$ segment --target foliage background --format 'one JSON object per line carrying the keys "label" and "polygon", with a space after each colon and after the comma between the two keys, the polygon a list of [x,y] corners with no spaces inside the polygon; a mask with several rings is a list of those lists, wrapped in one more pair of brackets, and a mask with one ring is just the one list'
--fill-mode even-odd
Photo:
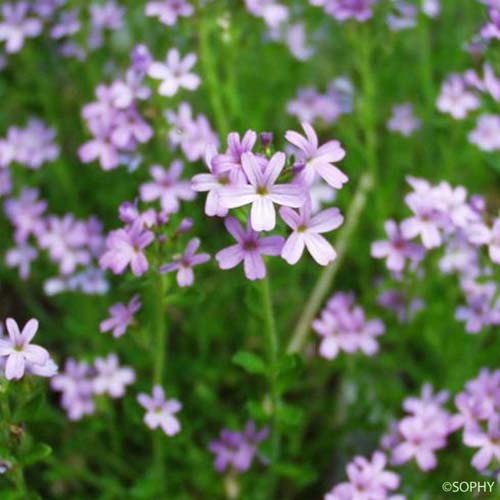
{"label": "foliage background", "polygon": [[[485,194],[492,209],[500,208],[499,187],[500,157],[483,153],[465,140],[471,123],[454,121],[434,111],[439,84],[450,71],[462,71],[474,64],[462,45],[478,30],[485,8],[470,0],[442,1],[443,13],[434,21],[421,17],[417,28],[393,34],[386,29],[382,5],[374,18],[363,25],[340,25],[304,2],[297,2],[314,40],[315,56],[303,63],[292,59],[286,47],[263,39],[263,22],[249,15],[241,1],[211,1],[171,30],[143,15],[144,1],[127,2],[126,28],[116,33],[84,63],[58,58],[47,36],[32,40],[0,75],[0,135],[12,124],[22,124],[33,114],[57,129],[61,158],[38,171],[14,170],[15,186],[37,186],[54,214],[71,212],[78,216],[99,215],[108,230],[117,226],[116,209],[122,201],[133,199],[150,163],[168,165],[174,156],[165,145],[167,125],[161,114],[187,98],[197,112],[205,112],[222,138],[230,130],[274,131],[277,147],[284,145],[283,132],[299,125],[286,112],[286,104],[301,86],[312,85],[322,88],[334,77],[344,74],[353,79],[356,91],[354,113],[321,130],[322,139],[339,138],[349,154],[342,164],[351,180],[335,202],[345,214],[362,173],[371,166],[366,126],[374,125],[376,181],[331,290],[354,290],[369,316],[383,317],[388,331],[381,339],[381,353],[370,359],[357,354],[330,362],[315,356],[315,339],[310,334],[305,352],[287,361],[292,366],[285,380],[287,410],[281,422],[286,437],[279,472],[279,498],[318,498],[344,476],[344,465],[355,454],[372,452],[392,417],[399,418],[402,398],[419,390],[424,381],[456,393],[483,366],[498,367],[499,343],[495,330],[469,336],[453,316],[459,293],[454,279],[431,272],[411,289],[425,300],[426,306],[409,325],[400,325],[376,304],[377,277],[387,278],[382,265],[369,257],[369,244],[382,236],[384,219],[408,215],[403,200],[406,174],[465,185],[470,191]],[[0,314],[25,320],[34,315],[42,324],[39,339],[61,362],[69,356],[87,360],[117,350],[122,362],[137,369],[137,382],[122,401],[101,400],[97,414],[76,423],[68,422],[58,406],[58,396],[48,390],[44,381],[30,388],[25,380],[18,388],[25,401],[14,416],[36,443],[48,443],[53,454],[25,470],[28,486],[43,498],[160,498],[157,487],[162,481],[169,499],[224,498],[224,480],[215,472],[207,445],[223,427],[240,428],[249,417],[266,424],[266,379],[247,373],[231,361],[236,351],[264,352],[259,288],[245,280],[240,268],[223,273],[213,261],[197,270],[196,286],[183,291],[170,283],[168,299],[168,341],[164,383],[168,393],[182,400],[182,432],[172,440],[148,430],[142,423],[142,411],[135,402],[135,393],[151,389],[151,353],[135,342],[151,322],[149,280],[116,279],[110,295],[103,298],[68,293],[48,299],[41,290],[47,269],[38,264],[28,283],[20,282],[15,271],[0,266]],[[173,46],[198,53],[201,59],[195,68],[204,81],[198,92],[168,100],[153,94],[146,113],[155,128],[155,137],[144,150],[143,166],[131,174],[122,168],[109,172],[79,162],[76,152],[87,136],[80,114],[81,105],[93,100],[94,88],[127,66],[131,45],[145,42],[158,60]],[[275,259],[269,267],[279,332],[285,347],[321,268],[306,258],[293,268]],[[469,464],[471,455],[456,442],[440,453],[439,468],[425,475],[409,464],[401,469],[404,491],[410,499],[441,498],[442,481],[478,479]],[[138,330],[118,341],[98,333],[98,325],[110,305],[139,289],[145,300]],[[230,241],[220,221],[204,217],[202,196],[194,204],[184,204],[182,215],[192,216],[205,249],[213,254]],[[411,140],[387,133],[385,124],[393,104],[411,100],[425,125]],[[256,466],[241,478],[242,499],[268,499],[270,475],[264,467]],[[165,439],[162,469],[151,467],[152,441]],[[12,245],[11,228],[2,217],[2,252]],[[8,476],[0,479],[2,498],[17,498]],[[187,164],[189,175],[202,171],[202,163]],[[366,70],[373,85],[373,96],[366,82]],[[69,1],[71,5],[83,7],[86,2]]]}

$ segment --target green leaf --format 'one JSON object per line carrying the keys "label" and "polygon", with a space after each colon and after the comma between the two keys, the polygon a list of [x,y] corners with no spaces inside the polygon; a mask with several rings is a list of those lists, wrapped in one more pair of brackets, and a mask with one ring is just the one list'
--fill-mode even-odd
{"label": "green leaf", "polygon": [[49,445],[42,443],[38,443],[33,446],[33,448],[23,457],[22,461],[24,465],[29,465],[37,463],[44,460],[51,455],[52,449]]}
{"label": "green leaf", "polygon": [[300,426],[304,419],[304,411],[300,408],[294,406],[288,405],[283,405],[278,408],[277,415],[278,421],[282,426],[287,427],[296,427]]}
{"label": "green leaf", "polygon": [[237,365],[243,368],[247,372],[251,374],[257,374],[264,375],[266,372],[266,366],[264,362],[260,357],[255,354],[248,351],[239,351],[233,356],[232,361]]}
{"label": "green leaf", "polygon": [[317,473],[312,467],[304,466],[300,466],[295,464],[289,463],[279,463],[274,466],[275,471],[280,475],[290,479],[302,487],[315,481],[317,477]]}

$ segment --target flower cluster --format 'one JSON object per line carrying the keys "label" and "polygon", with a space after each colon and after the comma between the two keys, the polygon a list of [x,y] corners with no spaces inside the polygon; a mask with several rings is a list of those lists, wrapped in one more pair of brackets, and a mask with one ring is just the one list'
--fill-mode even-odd
{"label": "flower cluster", "polygon": [[360,351],[369,356],[374,355],[378,350],[378,344],[376,338],[384,333],[385,329],[383,322],[377,319],[373,320],[367,320],[363,309],[355,303],[355,298],[353,293],[338,292],[331,297],[322,311],[320,317],[313,322],[313,329],[321,338],[319,349],[319,355],[327,359],[335,359],[341,350],[349,354]]}
{"label": "flower cluster", "polygon": [[398,474],[386,469],[387,459],[385,455],[380,451],[375,451],[370,461],[362,456],[357,456],[347,465],[346,470],[348,481],[336,485],[324,496],[324,500],[345,500],[349,499],[384,500],[404,500],[404,497],[400,495],[392,495],[391,491],[397,489],[400,483],[400,479]]}
{"label": "flower cluster", "polygon": [[92,366],[84,361],[78,362],[71,358],[66,360],[64,372],[52,377],[51,386],[54,391],[61,392],[61,405],[70,420],[78,420],[87,415],[93,414],[95,410],[95,397],[101,395],[108,395],[112,398],[121,398],[125,395],[126,387],[135,381],[135,372],[131,367],[120,366],[117,354],[111,354],[103,358],[96,358]]}
{"label": "flower cluster", "polygon": [[55,141],[55,130],[46,126],[44,122],[36,118],[30,118],[27,123],[26,127],[11,126],[8,130],[5,138],[0,138],[0,168],[5,168],[14,163],[18,164],[30,169],[38,169],[45,163],[54,161],[59,155],[59,148]]}
{"label": "flower cluster", "polygon": [[138,101],[149,98],[151,90],[143,84],[146,71],[151,65],[147,49],[143,46],[138,46],[132,53],[132,65],[127,71],[124,79],[117,79],[109,85],[100,84],[96,89],[96,95],[97,101],[85,105],[82,110],[82,116],[85,120],[93,138],[79,148],[79,156],[82,162],[87,163],[98,160],[103,170],[109,170],[117,168],[120,164],[126,162],[132,154],[136,151],[139,144],[147,143],[153,135],[153,130],[143,117],[138,108]]}
{"label": "flower cluster", "polygon": [[[257,449],[259,444],[267,438],[270,432],[268,428],[264,428],[258,431],[253,421],[248,421],[243,432],[222,429],[219,439],[211,442],[208,449],[215,455],[214,466],[219,473],[223,473],[230,469],[231,471],[241,473],[247,471],[251,466],[255,457],[259,457]],[[265,462],[261,457],[261,462]]]}
{"label": "flower cluster", "polygon": [[[343,159],[345,152],[338,141],[330,141],[320,147],[315,130],[307,123],[303,123],[305,137],[294,131],[288,131],[285,137],[297,150],[294,164],[288,163],[285,153],[279,151],[266,155],[267,147],[263,154],[256,151],[257,134],[249,129],[242,137],[236,132],[229,133],[227,151],[219,153],[213,148],[207,149],[206,162],[209,173],[194,175],[193,180],[193,190],[208,192],[204,212],[210,216],[226,217],[230,209],[251,205],[245,230],[235,217],[229,216],[225,222],[226,228],[237,243],[217,253],[216,259],[221,269],[230,269],[243,262],[246,277],[251,280],[264,278],[265,268],[262,255],[279,255],[290,264],[296,264],[306,248],[316,262],[326,265],[337,257],[330,243],[320,234],[337,229],[344,220],[338,209],[332,208],[313,215],[311,189],[319,178],[335,189],[340,189],[349,179],[334,163]],[[292,232],[286,240],[281,236],[274,235],[261,238],[260,233],[274,230],[277,225],[275,205],[282,205],[278,213]],[[292,175],[292,182],[278,183],[280,178],[287,176],[288,169]]]}
{"label": "flower cluster", "polygon": [[364,22],[371,18],[373,14],[373,7],[379,0],[308,0],[312,5],[323,7],[325,13],[331,16],[337,21],[342,22],[352,19],[358,22]]}
{"label": "flower cluster", "polygon": [[[57,265],[58,276],[47,281],[44,288],[49,295],[65,290],[80,289],[88,293],[103,293],[107,288],[101,277],[96,274],[93,262],[101,252],[104,240],[102,234],[102,225],[94,216],[84,220],[79,220],[69,213],[61,217],[45,213],[47,203],[39,199],[37,190],[24,188],[18,198],[8,198],[4,205],[5,214],[15,230],[14,235],[15,246],[6,252],[6,262],[9,267],[18,268],[21,279],[28,279],[31,264],[39,255],[39,250],[44,250],[51,261]],[[84,274],[79,271],[83,266]]]}
{"label": "flower cluster", "polygon": [[[497,219],[491,220],[486,210],[484,200],[477,196],[468,196],[466,189],[461,186],[453,187],[444,181],[434,186],[423,179],[407,178],[413,189],[405,198],[406,203],[414,214],[399,224],[389,219],[385,225],[389,240],[372,243],[372,257],[386,260],[386,265],[396,279],[401,281],[405,270],[414,271],[417,275],[422,271],[421,266],[425,256],[431,249],[444,248],[444,252],[439,262],[440,270],[445,274],[456,273],[459,277],[459,282],[466,299],[466,305],[457,308],[456,318],[466,323],[466,330],[470,333],[476,333],[489,325],[500,324],[500,303],[496,298],[497,285],[490,277],[490,263],[500,264],[500,256],[497,252],[497,235],[500,224]],[[421,239],[422,245],[412,240]],[[482,247],[486,248],[488,252],[481,252]]]}
{"label": "flower cluster", "polygon": [[[469,70],[461,74],[454,73],[448,76],[442,86],[437,102],[437,107],[439,111],[450,114],[455,120],[463,120],[472,112],[488,105],[487,101],[492,99],[496,105],[500,100],[500,81],[495,74],[491,65],[485,63],[482,76],[474,70]],[[500,150],[500,142],[498,138],[500,133],[500,116],[486,111],[479,115],[475,128],[468,135],[469,142],[476,145],[480,150],[489,152]]]}
{"label": "flower cluster", "polygon": [[171,26],[175,25],[180,17],[189,17],[193,14],[194,10],[193,6],[185,0],[162,0],[158,1],[150,1],[145,5],[145,16],[156,17],[163,24],[167,26]]}
{"label": "flower cluster", "polygon": [[382,446],[390,452],[392,465],[400,465],[414,459],[421,470],[428,471],[436,467],[437,463],[436,451],[446,447],[449,435],[457,430],[459,426],[459,419],[446,410],[443,406],[449,398],[448,392],[433,393],[432,387],[428,384],[423,386],[420,398],[410,396],[403,401],[403,408],[408,414],[398,422],[394,423],[390,433],[382,438]]}
{"label": "flower cluster", "polygon": [[315,123],[313,122],[320,121],[328,125],[332,125],[338,120],[341,115],[351,113],[353,108],[353,103],[354,91],[351,81],[345,77],[339,77],[330,83],[325,93],[319,93],[317,89],[313,87],[299,88],[296,98],[289,102],[287,106],[287,112],[291,115],[296,117],[302,122]]}
{"label": "flower cluster", "polygon": [[0,23],[0,42],[5,42],[5,50],[7,54],[14,54],[20,52],[27,39],[40,36],[45,31],[61,55],[83,61],[86,57],[88,52],[102,46],[104,42],[104,35],[106,31],[115,31],[122,28],[125,9],[117,4],[115,0],[109,0],[103,3],[90,3],[84,12],[66,5],[66,1],[54,0],[37,0],[29,1],[19,0],[14,2],[6,2],[2,5]]}
{"label": "flower cluster", "polygon": [[209,122],[206,116],[202,114],[193,117],[191,106],[186,102],[182,102],[177,112],[169,109],[165,113],[165,117],[171,128],[168,135],[169,144],[173,151],[179,147],[186,158],[192,162],[196,161],[204,157],[206,151],[211,145],[218,146],[218,139]]}
{"label": "flower cluster", "polygon": [[498,473],[497,465],[500,458],[500,370],[491,371],[484,368],[480,372],[477,378],[467,382],[463,391],[456,396],[455,404],[459,412],[458,418],[463,429],[463,443],[467,446],[477,449],[472,459],[472,466],[482,473],[486,473],[493,466],[492,472]]}

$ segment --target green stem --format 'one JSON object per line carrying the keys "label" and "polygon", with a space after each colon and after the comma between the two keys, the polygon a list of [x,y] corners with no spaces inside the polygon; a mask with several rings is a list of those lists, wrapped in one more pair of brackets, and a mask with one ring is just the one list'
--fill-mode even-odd
{"label": "green stem", "polygon": [[205,18],[200,13],[199,24],[199,48],[200,60],[208,87],[208,95],[214,115],[215,121],[219,134],[225,138],[229,132],[229,127],[224,104],[220,90],[222,88],[217,73],[217,62],[215,58],[212,49],[213,44],[210,40],[210,26],[208,25],[210,18]]}
{"label": "green stem", "polygon": [[[155,272],[153,279],[153,293],[154,307],[151,339],[153,356],[153,376],[154,384],[162,385],[164,373],[164,366],[166,361],[167,327],[165,313],[165,308],[166,304],[165,297],[166,290],[164,278],[159,272]],[[153,468],[158,487],[158,492],[163,498],[166,493],[165,472],[164,464],[165,460],[164,447],[163,449],[164,439],[156,433],[152,433],[153,457]]]}
{"label": "green stem", "polygon": [[263,305],[264,323],[268,355],[269,371],[269,381],[272,410],[272,462],[276,463],[279,458],[281,443],[281,439],[278,422],[278,410],[281,404],[281,397],[278,382],[279,341],[274,317],[269,279],[267,276],[261,282],[261,292]]}

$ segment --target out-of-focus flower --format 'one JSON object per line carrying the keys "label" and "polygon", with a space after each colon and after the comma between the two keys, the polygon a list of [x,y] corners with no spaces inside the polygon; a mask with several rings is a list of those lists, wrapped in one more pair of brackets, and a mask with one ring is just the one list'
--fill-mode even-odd
{"label": "out-of-focus flower", "polygon": [[399,475],[391,471],[386,470],[387,458],[381,451],[375,451],[370,461],[361,456],[356,456],[353,461],[347,465],[346,470],[348,478],[348,482],[341,483],[333,487],[331,491],[324,496],[324,500],[351,500],[358,499],[369,500],[373,499],[387,500],[391,499],[395,500],[404,498],[399,496],[392,496],[390,492],[398,488],[400,483]]}
{"label": "out-of-focus flower", "polygon": [[455,74],[451,74],[443,84],[437,102],[437,106],[438,110],[444,113],[448,113],[454,118],[460,120],[465,118],[470,112],[479,108],[480,102],[476,94],[468,90],[461,75]]}
{"label": "out-of-focus flower", "polygon": [[160,22],[168,26],[172,26],[176,24],[179,17],[188,17],[192,15],[194,11],[193,6],[185,0],[162,0],[158,1],[150,1],[146,4],[145,11],[146,16],[157,17]]}
{"label": "out-of-focus flower", "polygon": [[159,199],[162,210],[167,214],[175,213],[179,211],[180,205],[179,200],[189,201],[194,199],[196,195],[188,181],[181,180],[183,165],[181,161],[175,160],[168,171],[157,165],[151,166],[150,171],[153,181],[140,185],[140,191],[141,199],[146,202],[150,202]]}
{"label": "out-of-focus flower", "polygon": [[250,13],[257,17],[262,17],[269,28],[274,29],[278,27],[289,18],[289,12],[287,7],[279,3],[275,0],[245,0],[246,7]]}
{"label": "out-of-focus flower", "polygon": [[30,38],[38,36],[42,30],[42,24],[41,20],[35,17],[29,17],[30,6],[28,2],[21,1],[14,3],[7,2],[3,4],[1,12],[2,14],[2,19],[0,23],[0,41],[5,41],[5,49],[7,53],[15,53],[20,51],[24,44],[25,38]]}
{"label": "out-of-focus flower", "polygon": [[120,367],[117,354],[111,354],[106,358],[96,358],[94,365],[96,372],[92,381],[94,393],[99,395],[108,394],[113,398],[119,398],[124,396],[126,387],[135,381],[135,373],[133,369],[129,367]]}
{"label": "out-of-focus flower", "polygon": [[413,113],[413,106],[410,102],[405,104],[397,105],[392,108],[392,115],[387,124],[388,130],[401,133],[404,136],[408,137],[421,128],[421,120],[415,117]]}
{"label": "out-of-focus flower", "polygon": [[190,71],[196,62],[197,58],[195,54],[190,53],[182,60],[178,50],[174,48],[168,51],[165,63],[156,62],[152,62],[148,69],[148,75],[153,78],[162,80],[159,89],[159,94],[170,97],[176,94],[180,88],[185,88],[189,90],[193,90],[197,89],[201,82],[200,77]]}
{"label": "out-of-focus flower", "polygon": [[113,337],[117,338],[123,335],[127,329],[134,321],[134,315],[141,307],[140,296],[134,295],[128,304],[118,303],[115,304],[109,309],[110,317],[104,320],[100,324],[100,331],[104,333],[112,330]]}
{"label": "out-of-focus flower", "polygon": [[146,411],[144,418],[144,422],[149,428],[153,430],[160,427],[167,436],[173,436],[181,431],[180,421],[175,416],[182,408],[181,403],[175,399],[166,399],[163,388],[158,384],[153,387],[152,397],[144,393],[140,393],[137,398],[139,403]]}
{"label": "out-of-focus flower", "polygon": [[6,266],[19,269],[19,275],[21,279],[25,280],[29,277],[31,262],[37,258],[38,254],[37,249],[27,244],[22,244],[8,250],[5,257]]}
{"label": "out-of-focus flower", "polygon": [[482,114],[477,121],[476,128],[470,132],[468,136],[469,142],[478,146],[483,151],[491,152],[492,151],[500,150],[500,116],[491,114]]}
{"label": "out-of-focus flower", "polygon": [[122,274],[129,264],[134,275],[140,276],[146,272],[149,267],[147,259],[144,253],[144,249],[150,245],[154,239],[154,235],[151,231],[143,230],[140,221],[138,221],[128,228],[115,230],[110,233],[106,240],[106,250],[99,260],[100,266],[104,269],[110,269],[115,274]]}
{"label": "out-of-focus flower", "polygon": [[85,362],[77,362],[71,358],[66,360],[64,372],[53,377],[51,381],[51,388],[55,391],[62,392],[61,406],[66,410],[69,420],[78,420],[85,416],[93,413],[95,409],[93,397],[92,372],[91,367]]}
{"label": "out-of-focus flower", "polygon": [[341,350],[350,354],[360,350],[368,356],[374,355],[378,350],[378,345],[376,338],[384,333],[385,327],[381,320],[366,320],[364,310],[360,307],[354,305],[354,295],[338,292],[328,302],[326,308],[321,312],[321,316],[313,322],[313,330],[322,338],[319,349],[320,355],[327,359],[335,359]]}
{"label": "out-of-focus flower", "polygon": [[239,432],[223,429],[220,433],[219,439],[211,442],[208,449],[214,454],[214,464],[216,469],[219,473],[223,473],[228,469],[241,473],[247,471],[251,466],[253,461],[257,454],[257,446],[269,436],[269,429],[267,428],[257,431],[254,421],[249,421],[246,425],[244,432]]}
{"label": "out-of-focus flower", "polygon": [[194,278],[193,267],[204,263],[210,260],[210,255],[206,254],[207,253],[195,254],[200,245],[200,240],[197,238],[193,238],[188,244],[183,255],[175,257],[173,262],[161,266],[160,272],[165,273],[177,271],[176,279],[179,286],[182,287],[186,287],[191,286],[194,282]]}

